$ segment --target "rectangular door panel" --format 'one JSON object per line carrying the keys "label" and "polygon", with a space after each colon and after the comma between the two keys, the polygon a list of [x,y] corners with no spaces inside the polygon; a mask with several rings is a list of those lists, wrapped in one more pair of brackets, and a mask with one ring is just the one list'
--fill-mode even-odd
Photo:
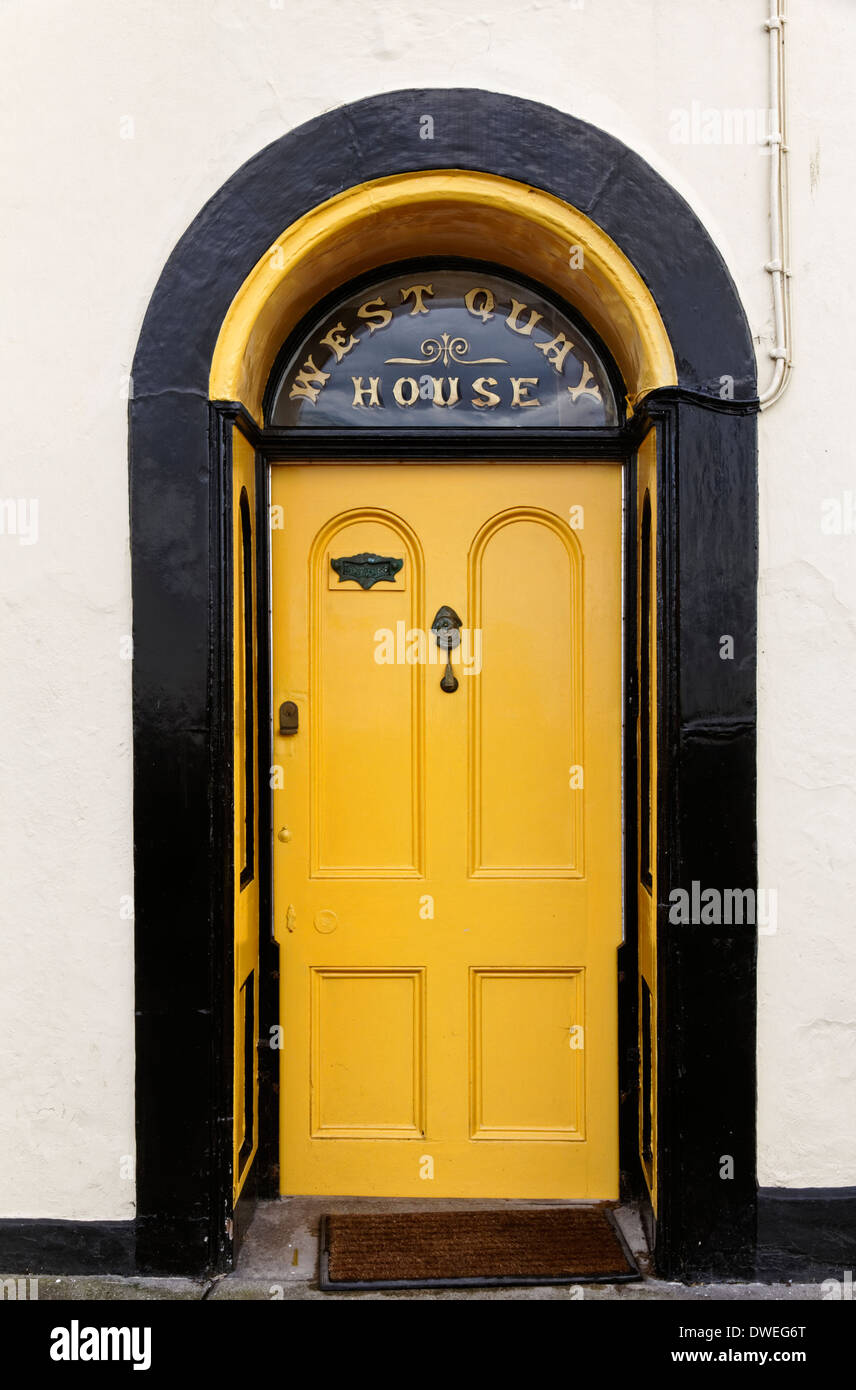
{"label": "rectangular door panel", "polygon": [[472,1139],[561,1140],[584,1138],[584,1020],[583,970],[477,970],[472,971],[471,1091],[473,1098]]}
{"label": "rectangular door panel", "polygon": [[312,1051],[311,1059],[312,1137],[378,1138],[419,1137],[424,1129],[424,970],[342,970],[312,969],[311,973]]}

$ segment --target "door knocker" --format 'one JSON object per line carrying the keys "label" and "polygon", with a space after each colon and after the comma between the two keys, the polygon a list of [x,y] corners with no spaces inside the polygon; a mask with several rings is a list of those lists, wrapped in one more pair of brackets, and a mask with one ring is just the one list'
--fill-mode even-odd
{"label": "door knocker", "polygon": [[460,645],[462,620],[452,608],[444,605],[436,613],[431,629],[435,636],[438,648],[447,653],[446,668],[440,684],[443,691],[447,693],[453,693],[458,689],[459,683],[452,670],[451,652]]}

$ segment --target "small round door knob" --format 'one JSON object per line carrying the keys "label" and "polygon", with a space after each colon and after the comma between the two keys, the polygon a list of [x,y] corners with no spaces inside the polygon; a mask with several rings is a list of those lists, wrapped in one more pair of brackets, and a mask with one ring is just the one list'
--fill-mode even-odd
{"label": "small round door knob", "polygon": [[292,833],[290,829],[283,827],[278,833],[278,838],[281,843],[289,843],[292,839]]}

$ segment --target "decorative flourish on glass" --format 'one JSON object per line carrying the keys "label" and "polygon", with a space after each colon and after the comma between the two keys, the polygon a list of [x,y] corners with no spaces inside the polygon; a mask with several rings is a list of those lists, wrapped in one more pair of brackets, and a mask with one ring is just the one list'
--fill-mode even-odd
{"label": "decorative flourish on glass", "polygon": [[441,340],[428,338],[420,346],[421,357],[393,357],[384,359],[387,364],[432,364],[442,360],[444,366],[456,363],[467,365],[498,364],[507,365],[507,359],[498,357],[469,358],[470,346],[467,340],[462,337],[450,339],[449,334],[443,331]]}
{"label": "decorative flourish on glass", "polygon": [[274,426],[331,427],[477,427],[486,425],[579,428],[618,425],[619,410],[608,370],[591,336],[546,294],[477,266],[450,269],[436,264],[394,275],[351,293],[345,290],[341,302],[314,321],[277,372],[267,396],[266,423]]}

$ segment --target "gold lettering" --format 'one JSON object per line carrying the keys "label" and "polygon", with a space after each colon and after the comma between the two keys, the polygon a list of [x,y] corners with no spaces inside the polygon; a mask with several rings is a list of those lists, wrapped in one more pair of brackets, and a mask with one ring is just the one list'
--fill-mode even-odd
{"label": "gold lettering", "polygon": [[[369,377],[369,387],[363,387],[363,376],[353,376],[352,380],[354,387],[353,407],[364,406],[377,407],[382,405],[379,377]],[[367,395],[369,397],[368,401],[364,400]]]}
{"label": "gold lettering", "polygon": [[[385,301],[381,298],[366,302],[357,309],[357,315],[368,323],[370,334],[372,334],[378,329],[386,327],[392,319],[392,312],[385,305]],[[373,322],[376,318],[379,322]]]}
{"label": "gold lettering", "polygon": [[343,323],[339,322],[320,340],[322,345],[328,346],[335,354],[338,362],[357,345],[358,339],[352,335],[348,338],[345,337],[345,327]]}
{"label": "gold lettering", "polygon": [[408,288],[400,290],[402,303],[406,303],[408,299],[412,296],[414,297],[414,306],[411,312],[410,316],[414,316],[418,314],[428,314],[429,308],[425,306],[422,295],[427,294],[433,297],[433,285],[414,285]]}
{"label": "gold lettering", "polygon": [[[301,371],[297,373],[289,394],[289,398],[306,397],[314,403],[317,399],[321,389],[329,378],[330,374],[317,369],[311,356],[308,356]],[[314,387],[313,382],[319,383]]]}
{"label": "gold lettering", "polygon": [[500,395],[488,388],[497,385],[497,380],[492,377],[480,377],[473,382],[473,391],[486,398],[480,399],[473,398],[472,405],[478,408],[494,408],[500,404]]}
{"label": "gold lettering", "polygon": [[[491,291],[487,288],[477,287],[468,291],[465,297],[465,305],[470,313],[481,318],[482,322],[487,322],[493,315],[493,310],[495,306],[495,300]],[[476,303],[476,296],[484,296],[480,308]]]}
{"label": "gold lettering", "polygon": [[[459,402],[459,378],[452,378],[432,377],[434,389],[433,394],[433,404],[440,407],[453,406]],[[449,386],[449,398],[444,400],[443,388],[444,380]]]}
{"label": "gold lettering", "polygon": [[535,343],[536,348],[543,353],[549,362],[553,365],[557,372],[561,374],[563,370],[565,358],[573,345],[561,332],[553,340],[541,344]]}
{"label": "gold lettering", "polygon": [[[396,380],[393,389],[393,394],[396,401],[399,405],[406,407],[412,406],[419,397],[419,386],[414,377],[401,377]],[[407,387],[409,398],[405,399],[404,387]]]}
{"label": "gold lettering", "polygon": [[601,391],[587,361],[583,361],[580,380],[576,387],[566,387],[574,404],[580,395],[591,396],[598,401],[602,400]]}
{"label": "gold lettering", "polygon": [[511,311],[507,317],[506,324],[512,330],[524,336],[531,334],[533,327],[543,316],[533,310],[529,310],[529,318],[525,326],[520,326],[518,321],[521,313],[528,309],[528,305],[511,297]]}
{"label": "gold lettering", "polygon": [[536,398],[528,399],[528,385],[537,387],[539,378],[535,377],[529,378],[521,378],[511,377],[510,380],[513,392],[511,407],[539,406],[541,402]]}

